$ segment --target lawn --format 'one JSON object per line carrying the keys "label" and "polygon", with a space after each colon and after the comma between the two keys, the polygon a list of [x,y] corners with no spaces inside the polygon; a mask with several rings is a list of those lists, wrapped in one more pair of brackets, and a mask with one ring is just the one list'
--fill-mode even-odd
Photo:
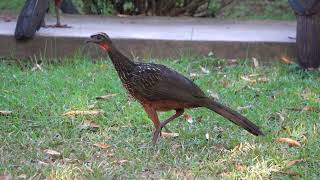
{"label": "lawn", "polygon": [[[159,143],[154,147],[151,142],[153,126],[141,106],[126,94],[110,61],[99,61],[95,63],[86,58],[74,57],[59,63],[43,64],[41,70],[30,67],[22,68],[16,64],[0,63],[0,110],[13,111],[9,116],[0,116],[0,174],[9,175],[15,179],[20,178],[88,179],[137,178],[189,179],[213,177],[227,179],[234,178],[250,179],[273,178],[298,178],[317,179],[320,175],[320,143],[319,138],[320,72],[303,72],[294,65],[275,63],[268,66],[253,67],[251,60],[243,60],[232,63],[210,57],[163,60],[150,60],[173,68],[195,81],[208,95],[212,95],[231,107],[238,110],[262,128],[266,136],[262,137],[255,137],[209,110],[202,108],[186,111],[194,120],[189,122],[183,117],[177,119],[168,125],[171,131],[179,133],[178,137],[161,138]],[[100,115],[80,115],[70,117],[62,114],[72,110],[103,110]],[[279,143],[276,138],[289,138],[298,142],[301,146],[289,147],[287,143]],[[117,94],[106,100],[96,100],[96,96]],[[162,120],[174,112],[160,114]]]}

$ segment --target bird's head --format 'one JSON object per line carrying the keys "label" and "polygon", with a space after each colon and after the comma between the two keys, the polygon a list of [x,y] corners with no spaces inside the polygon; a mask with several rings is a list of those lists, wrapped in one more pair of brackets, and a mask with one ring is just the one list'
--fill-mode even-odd
{"label": "bird's head", "polygon": [[106,33],[102,32],[98,33],[91,35],[89,39],[86,40],[86,43],[93,43],[97,44],[103,49],[107,51],[109,50],[112,43],[111,39],[109,37]]}

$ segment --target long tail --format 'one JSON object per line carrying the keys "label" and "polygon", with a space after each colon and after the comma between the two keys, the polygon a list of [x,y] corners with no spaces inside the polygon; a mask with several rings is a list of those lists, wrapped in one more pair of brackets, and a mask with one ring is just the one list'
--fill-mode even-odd
{"label": "long tail", "polygon": [[264,135],[262,131],[256,125],[251,122],[245,117],[243,116],[239,113],[233,110],[228,107],[221,104],[211,99],[208,99],[207,103],[206,101],[206,107],[224,117],[231,121],[239,126],[243,127],[245,129],[249,132],[257,136],[262,135]]}

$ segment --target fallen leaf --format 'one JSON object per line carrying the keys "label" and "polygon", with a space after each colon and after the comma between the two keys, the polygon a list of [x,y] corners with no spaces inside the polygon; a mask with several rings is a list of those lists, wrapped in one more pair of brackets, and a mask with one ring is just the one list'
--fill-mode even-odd
{"label": "fallen leaf", "polygon": [[0,110],[0,115],[5,116],[11,115],[12,113],[12,111],[8,111]]}
{"label": "fallen leaf", "polygon": [[103,111],[101,110],[94,110],[84,111],[77,110],[73,111],[69,111],[63,114],[63,115],[68,116],[84,115],[98,115],[103,113]]}
{"label": "fallen leaf", "polygon": [[111,147],[111,145],[99,143],[95,143],[97,144],[93,144],[93,145],[102,149],[106,149]]}
{"label": "fallen leaf", "polygon": [[161,132],[161,137],[166,138],[178,137],[180,135],[177,133],[173,133],[165,132]]}
{"label": "fallen leaf", "polygon": [[254,65],[255,68],[258,68],[259,67],[259,63],[257,59],[256,58],[252,58]]}
{"label": "fallen leaf", "polygon": [[249,77],[255,77],[259,76],[259,74],[250,74]]}
{"label": "fallen leaf", "polygon": [[112,162],[119,164],[120,165],[122,165],[128,162],[128,160],[117,160],[115,161]]}
{"label": "fallen leaf", "polygon": [[219,152],[221,152],[226,150],[226,149],[223,144],[215,144],[211,147],[214,151]]}
{"label": "fallen leaf", "polygon": [[48,149],[44,150],[45,153],[49,155],[56,156],[62,155],[61,154],[61,153],[57,151]]}
{"label": "fallen leaf", "polygon": [[306,106],[304,107],[303,107],[302,111],[307,111],[316,112],[320,111],[320,108],[319,107],[311,106]]}
{"label": "fallen leaf", "polygon": [[289,161],[287,164],[288,167],[293,165],[302,161],[303,160],[291,160],[293,161]]}
{"label": "fallen leaf", "polygon": [[27,177],[27,175],[26,174],[22,174],[18,176],[18,179],[26,179]]}
{"label": "fallen leaf", "polygon": [[79,128],[84,129],[90,129],[95,130],[99,128],[100,127],[95,121],[89,120],[85,120],[81,123],[81,127]]}
{"label": "fallen leaf", "polygon": [[247,105],[249,106],[237,107],[238,112],[239,111],[240,111],[248,109],[252,109],[254,107],[251,105]]}
{"label": "fallen leaf", "polygon": [[96,99],[99,100],[108,100],[117,95],[118,94],[110,94],[102,96],[97,96]]}
{"label": "fallen leaf", "polygon": [[246,166],[240,164],[236,164],[236,170],[240,171],[241,172],[245,171],[247,168]]}
{"label": "fallen leaf", "polygon": [[187,114],[183,114],[185,115],[183,116],[186,121],[190,123],[193,123],[193,119],[192,116],[186,113]]}
{"label": "fallen leaf", "polygon": [[276,141],[282,143],[286,143],[290,146],[288,147],[301,147],[301,145],[298,141],[288,138],[277,138]]}
{"label": "fallen leaf", "polygon": [[211,72],[209,70],[202,66],[200,66],[201,71],[206,74],[209,74]]}
{"label": "fallen leaf", "polygon": [[290,57],[282,56],[281,58],[281,62],[283,62],[285,64],[293,64],[295,63],[288,58]]}
{"label": "fallen leaf", "polygon": [[216,93],[210,90],[208,90],[206,91],[210,94],[208,95],[214,98],[214,99],[219,100],[219,95]]}
{"label": "fallen leaf", "polygon": [[241,76],[241,80],[242,79],[251,83],[256,83],[258,81],[254,80],[251,80],[249,77],[245,76]]}
{"label": "fallen leaf", "polygon": [[48,163],[38,160],[38,164],[41,165],[48,165]]}
{"label": "fallen leaf", "polygon": [[262,78],[258,78],[258,82],[266,83],[270,81],[269,80],[267,77],[260,77]]}

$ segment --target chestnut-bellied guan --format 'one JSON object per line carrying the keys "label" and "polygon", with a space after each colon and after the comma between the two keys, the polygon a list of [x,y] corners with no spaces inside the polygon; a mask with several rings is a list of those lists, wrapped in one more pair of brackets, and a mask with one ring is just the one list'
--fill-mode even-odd
{"label": "chestnut-bellied guan", "polygon": [[[150,63],[141,63],[133,62],[121,53],[113,44],[107,33],[98,33],[91,36],[86,42],[97,44],[108,53],[111,60],[124,86],[127,90],[135,99],[139,101],[147,113],[149,117],[153,122],[155,128],[153,136],[153,143],[156,143],[163,127],[172,120],[182,115],[185,108],[190,108],[205,107],[217,113],[245,129],[256,136],[263,135],[262,131],[245,117],[233,110],[206,96],[202,90],[190,80],[177,72],[163,65]],[[158,118],[157,111],[169,111],[171,110],[176,110],[175,114],[169,118],[161,122]]]}
{"label": "chestnut-bellied guan", "polygon": [[66,25],[62,25],[60,21],[60,14],[59,9],[63,1],[64,0],[54,0],[55,6],[56,16],[57,20],[55,25],[52,25],[46,26],[45,23],[44,17],[49,8],[49,4],[51,0],[27,0],[24,6],[19,15],[15,31],[15,38],[18,40],[24,40],[32,38],[37,30],[39,30],[41,26],[43,27],[58,27],[63,28],[70,27]]}

